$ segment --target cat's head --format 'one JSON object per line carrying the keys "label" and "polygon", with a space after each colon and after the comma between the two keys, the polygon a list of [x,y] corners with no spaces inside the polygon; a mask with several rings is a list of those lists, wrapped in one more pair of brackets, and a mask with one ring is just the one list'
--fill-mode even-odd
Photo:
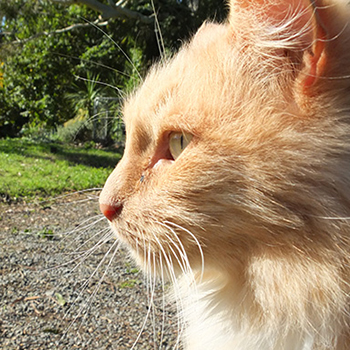
{"label": "cat's head", "polygon": [[344,116],[349,108],[344,92],[349,86],[349,79],[337,79],[349,73],[350,69],[344,66],[350,55],[350,50],[345,33],[347,29],[340,7],[325,1],[273,0],[250,1],[232,0],[229,21],[223,24],[204,24],[191,41],[187,44],[169,61],[156,65],[147,76],[140,88],[127,99],[123,110],[127,136],[124,156],[108,179],[100,197],[101,210],[108,218],[114,231],[132,250],[142,266],[173,265],[177,271],[201,268],[203,256],[207,267],[228,269],[245,261],[251,251],[268,249],[304,251],[305,244],[328,244],[328,228],[316,218],[323,216],[339,216],[346,212],[348,204],[337,205],[341,196],[348,198],[346,170],[342,170],[348,153],[344,139],[349,132]]}

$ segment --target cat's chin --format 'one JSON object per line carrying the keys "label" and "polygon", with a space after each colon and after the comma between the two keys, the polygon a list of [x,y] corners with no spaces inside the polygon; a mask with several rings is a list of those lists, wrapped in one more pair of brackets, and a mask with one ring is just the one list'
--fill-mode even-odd
{"label": "cat's chin", "polygon": [[149,254],[145,254],[139,250],[132,249],[128,246],[131,256],[134,260],[137,266],[148,276],[153,277],[159,278],[163,281],[173,281],[181,276],[183,272],[180,267],[176,264],[170,264],[162,259],[157,254],[153,253]]}
{"label": "cat's chin", "polygon": [[180,267],[176,257],[172,257],[161,250],[156,248],[157,246],[150,241],[148,245],[143,239],[143,241],[131,234],[127,233],[122,230],[116,230],[112,228],[115,236],[127,249],[139,268],[148,275],[160,277],[165,280],[171,280],[178,277],[183,273],[183,269]]}

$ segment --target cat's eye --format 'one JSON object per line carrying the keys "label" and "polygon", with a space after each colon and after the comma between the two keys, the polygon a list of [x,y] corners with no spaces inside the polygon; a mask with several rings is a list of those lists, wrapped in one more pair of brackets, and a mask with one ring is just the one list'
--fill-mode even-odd
{"label": "cat's eye", "polygon": [[188,133],[182,132],[172,132],[169,137],[169,148],[171,155],[172,156],[174,160],[176,160],[187,146],[190,142],[192,138],[192,135]]}

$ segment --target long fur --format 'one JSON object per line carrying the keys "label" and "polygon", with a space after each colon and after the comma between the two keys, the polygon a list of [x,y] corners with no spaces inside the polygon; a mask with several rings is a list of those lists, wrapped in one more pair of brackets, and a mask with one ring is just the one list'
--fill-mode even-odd
{"label": "long fur", "polygon": [[[154,67],[138,90],[126,101],[124,111],[127,139],[124,157],[108,179],[100,198],[101,204],[112,207],[117,205],[123,208],[111,221],[112,228],[131,249],[138,263],[151,274],[155,272],[173,281],[174,292],[183,326],[183,345],[188,350],[216,349],[221,350],[350,350],[349,320],[350,180],[350,46],[349,9],[346,1],[301,1],[264,0],[256,1],[232,0],[229,21],[223,24],[205,23],[198,32],[173,58]],[[193,134],[193,139],[176,160],[171,159],[168,150],[169,134],[175,130]],[[322,51],[319,61],[315,62],[320,46]],[[326,38],[318,35],[327,32]]]}

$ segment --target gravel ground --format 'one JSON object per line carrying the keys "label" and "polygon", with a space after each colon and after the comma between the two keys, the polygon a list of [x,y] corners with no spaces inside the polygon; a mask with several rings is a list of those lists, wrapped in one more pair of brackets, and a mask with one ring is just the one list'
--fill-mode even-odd
{"label": "gravel ground", "polygon": [[[120,248],[113,257],[115,242],[112,238],[96,249],[91,249],[109,232],[106,220],[101,220],[97,204],[97,193],[69,196],[49,202],[41,203],[0,204],[0,349],[46,349],[131,349],[142,329],[147,314],[149,314],[145,328],[133,349],[176,349],[177,330],[177,320],[170,305],[163,302],[163,294],[161,286],[157,284],[154,300],[154,306],[150,308],[151,293],[147,289],[144,277],[137,269],[124,250]],[[106,259],[102,260],[110,249]],[[106,274],[106,268],[110,264]]]}

